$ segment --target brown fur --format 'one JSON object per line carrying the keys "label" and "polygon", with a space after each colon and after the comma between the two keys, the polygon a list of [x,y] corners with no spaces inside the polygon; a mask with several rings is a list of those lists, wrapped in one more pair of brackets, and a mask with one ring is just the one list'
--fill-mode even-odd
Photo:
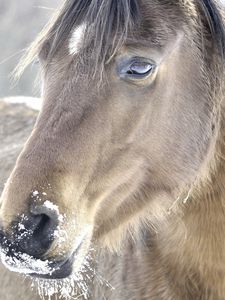
{"label": "brown fur", "polygon": [[[1,222],[5,232],[9,232],[18,215],[29,213],[29,206],[34,200],[31,196],[33,190],[47,191],[47,197],[58,206],[61,213],[65,215],[65,222],[60,226],[67,234],[67,243],[59,244],[57,238],[48,253],[48,258],[59,259],[62,253],[69,253],[76,238],[88,224],[94,228],[85,240],[79,252],[79,258],[83,260],[92,246],[97,251],[93,259],[97,273],[101,274],[113,287],[100,286],[96,275],[90,294],[91,299],[158,299],[166,300],[191,299],[225,299],[225,254],[224,162],[224,61],[224,33],[223,22],[218,4],[213,1],[126,1],[129,15],[120,6],[121,2],[117,0],[108,27],[105,22],[110,2],[106,2],[101,16],[93,15],[94,26],[87,29],[84,48],[74,56],[69,55],[67,47],[71,32],[77,24],[68,27],[67,17],[72,20],[70,12],[72,1],[68,1],[56,19],[38,40],[31,50],[31,57],[38,51],[42,65],[44,86],[43,91],[44,105],[32,134],[19,158],[2,197]],[[116,71],[121,62],[131,56],[147,57],[156,61],[159,70],[156,76],[130,83],[120,79]],[[87,5],[78,23],[88,20],[90,0]],[[124,16],[130,18],[125,31],[119,40]],[[109,34],[115,42],[113,49],[109,46]],[[133,18],[133,7],[139,18]],[[115,28],[111,26],[115,20],[119,22]],[[95,59],[92,52],[102,56]],[[91,39],[95,33],[96,28],[96,42]],[[93,62],[95,73],[90,70]],[[43,195],[41,201],[48,199]]]}

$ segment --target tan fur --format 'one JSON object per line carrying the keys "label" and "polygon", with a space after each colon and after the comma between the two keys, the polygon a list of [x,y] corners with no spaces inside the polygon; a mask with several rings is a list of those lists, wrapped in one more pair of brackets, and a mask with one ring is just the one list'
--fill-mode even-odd
{"label": "tan fur", "polygon": [[[45,41],[40,52],[44,84],[44,105],[34,130],[19,158],[3,194],[0,215],[4,232],[10,233],[12,222],[17,220],[18,215],[29,214],[30,204],[36,201],[41,205],[47,198],[59,207],[59,211],[64,217],[64,223],[60,224],[60,229],[66,233],[66,242],[60,243],[56,238],[45,258],[58,259],[70,254],[78,237],[88,228],[88,232],[76,257],[79,266],[91,248],[95,249],[92,259],[95,268],[94,281],[90,286],[90,299],[125,300],[129,299],[174,300],[220,300],[225,299],[225,249],[224,156],[224,81],[222,52],[220,48],[220,36],[216,30],[205,2],[182,1],[170,4],[166,1],[140,1],[142,21],[132,34],[128,32],[123,47],[119,47],[104,67],[99,66],[99,74],[90,70],[92,64],[91,45],[86,41],[84,50],[72,57],[68,52],[68,36],[52,55],[42,55],[47,50]],[[157,63],[158,69],[154,76],[127,83],[118,76],[118,68],[127,57],[149,57]],[[57,40],[61,30],[53,31],[45,37],[49,43]],[[40,200],[31,198],[34,190],[46,193]],[[104,282],[99,281],[98,273],[104,278]],[[140,46],[141,42],[149,47]]]}

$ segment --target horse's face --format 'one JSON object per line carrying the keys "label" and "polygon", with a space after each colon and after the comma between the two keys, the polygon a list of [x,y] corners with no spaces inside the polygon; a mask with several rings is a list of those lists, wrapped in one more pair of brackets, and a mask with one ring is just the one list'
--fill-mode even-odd
{"label": "horse's face", "polygon": [[[121,241],[130,230],[138,230],[140,223],[147,217],[149,224],[160,223],[179,194],[192,183],[200,171],[209,148],[209,141],[212,134],[211,111],[204,73],[204,66],[198,47],[191,39],[195,38],[194,33],[188,36],[184,29],[175,26],[172,30],[168,30],[160,47],[154,46],[146,36],[131,44],[125,44],[106,65],[100,85],[98,73],[88,77],[91,65],[88,56],[82,56],[82,33],[78,39],[74,39],[75,33],[66,40],[61,48],[49,62],[44,55],[40,57],[43,65],[43,107],[34,130],[19,159],[2,196],[1,221],[4,233],[2,239],[5,262],[19,270],[18,261],[24,270],[24,252],[32,256],[26,266],[26,272],[47,276],[55,268],[52,277],[68,276],[73,259],[81,261],[87,252],[91,241],[118,250]],[[32,257],[45,259],[44,266],[36,268]]]}

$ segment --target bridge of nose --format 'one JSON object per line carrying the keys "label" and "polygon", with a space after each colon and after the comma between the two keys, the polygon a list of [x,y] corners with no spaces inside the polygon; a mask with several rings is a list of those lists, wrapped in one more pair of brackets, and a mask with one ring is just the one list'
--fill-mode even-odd
{"label": "bridge of nose", "polygon": [[[19,162],[16,166],[7,182],[0,199],[1,204],[0,211],[0,221],[3,227],[6,228],[10,227],[11,223],[15,221],[19,217],[23,215],[29,215],[31,211],[31,206],[36,203],[40,206],[48,200],[55,202],[57,198],[55,194],[57,192],[58,194],[57,183],[54,177],[54,171],[47,163],[44,169],[38,162],[38,158],[36,158],[30,162],[30,160],[26,161],[22,156],[22,162],[20,157]],[[48,179],[51,177],[51,180]],[[58,173],[57,176],[59,178]],[[52,187],[54,184],[54,188]]]}

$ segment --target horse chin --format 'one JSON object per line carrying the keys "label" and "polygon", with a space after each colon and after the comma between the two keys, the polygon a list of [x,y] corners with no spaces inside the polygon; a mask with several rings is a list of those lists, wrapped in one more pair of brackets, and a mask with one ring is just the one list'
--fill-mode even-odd
{"label": "horse chin", "polygon": [[4,239],[5,243],[4,247],[0,248],[0,258],[5,267],[11,271],[19,273],[33,277],[47,279],[61,279],[66,278],[73,274],[78,272],[83,264],[86,256],[89,250],[91,240],[92,230],[92,226],[86,226],[82,232],[78,235],[73,246],[72,250],[68,252],[63,256],[55,254],[55,255],[51,257],[37,258],[26,253],[21,252],[19,248],[13,243],[5,237]]}
{"label": "horse chin", "polygon": [[65,259],[60,261],[54,261],[52,260],[49,262],[50,272],[46,273],[47,274],[41,273],[33,273],[29,274],[30,276],[38,278],[55,280],[53,279],[62,279],[66,278],[70,276],[74,273],[78,272],[81,266],[83,261],[82,250],[83,243],[81,243],[74,253]]}
{"label": "horse chin", "polygon": [[82,264],[83,260],[83,246],[85,246],[85,242],[83,240],[72,254],[68,255],[63,259],[55,258],[38,259],[27,254],[10,250],[12,249],[1,249],[1,259],[6,268],[7,268],[11,271],[19,273],[30,276],[35,278],[52,279],[61,279],[69,277],[73,272],[78,272]]}
{"label": "horse chin", "polygon": [[45,274],[35,273],[31,273],[29,274],[30,276],[35,278],[50,279],[52,280],[57,279],[63,279],[68,277],[73,273],[74,255],[69,258],[63,261],[57,262],[51,262],[50,264],[52,271],[49,271],[51,272]]}
{"label": "horse chin", "polygon": [[85,241],[82,243],[80,243],[79,247],[74,251],[72,255],[68,256],[67,257],[66,259],[59,261],[55,260],[55,261],[52,260],[48,262],[50,272],[46,273],[30,273],[29,275],[33,277],[52,280],[57,279],[63,279],[68,277],[75,273],[78,273],[85,259],[85,255],[87,250]]}
{"label": "horse chin", "polygon": [[73,267],[75,259],[75,254],[68,257],[63,260],[53,260],[45,259],[47,260],[36,259],[28,255],[20,253],[14,253],[13,255],[9,255],[3,252],[1,255],[1,259],[6,268],[7,268],[11,271],[38,278],[51,279],[60,279],[65,278],[71,275],[73,271]]}

